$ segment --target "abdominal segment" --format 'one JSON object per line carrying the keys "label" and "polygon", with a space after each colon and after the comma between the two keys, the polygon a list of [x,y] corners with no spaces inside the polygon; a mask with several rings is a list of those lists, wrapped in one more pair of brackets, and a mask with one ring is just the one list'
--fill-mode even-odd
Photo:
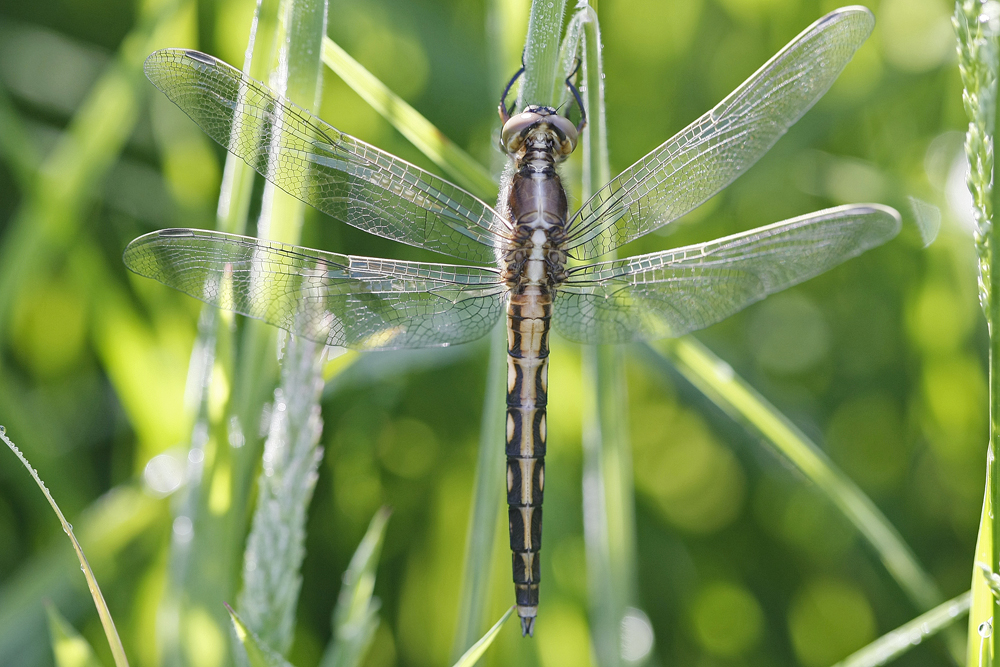
{"label": "abdominal segment", "polygon": [[510,543],[513,561],[513,578],[519,615],[524,619],[533,619],[537,609],[540,574],[540,559],[546,430],[548,339],[552,300],[547,290],[541,286],[529,286],[524,293],[512,295],[508,308],[508,374],[506,442]]}

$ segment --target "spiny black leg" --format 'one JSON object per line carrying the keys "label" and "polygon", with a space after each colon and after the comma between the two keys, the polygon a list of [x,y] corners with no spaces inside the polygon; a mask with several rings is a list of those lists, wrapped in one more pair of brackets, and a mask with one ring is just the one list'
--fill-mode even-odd
{"label": "spiny black leg", "polygon": [[575,68],[570,72],[565,81],[566,85],[572,93],[577,103],[581,113],[581,119],[577,126],[577,132],[581,132],[586,125],[587,120],[585,107],[579,92],[575,85],[572,83],[572,79],[577,73],[581,64],[581,59],[577,56]]}

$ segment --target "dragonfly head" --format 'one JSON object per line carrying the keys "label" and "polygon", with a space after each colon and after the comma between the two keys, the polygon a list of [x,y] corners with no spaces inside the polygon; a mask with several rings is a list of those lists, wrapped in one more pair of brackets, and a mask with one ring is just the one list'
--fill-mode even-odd
{"label": "dragonfly head", "polygon": [[557,160],[561,161],[567,157],[575,150],[578,140],[579,130],[570,120],[558,114],[555,108],[535,105],[529,105],[524,111],[506,119],[501,133],[500,148],[513,158],[528,145],[538,142],[554,145]]}

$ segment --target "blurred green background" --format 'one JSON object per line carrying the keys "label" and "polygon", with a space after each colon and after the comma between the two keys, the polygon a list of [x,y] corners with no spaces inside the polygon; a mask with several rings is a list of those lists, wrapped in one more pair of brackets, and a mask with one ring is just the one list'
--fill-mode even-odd
{"label": "blurred green background", "polygon": [[[253,3],[246,0],[37,0],[0,3],[0,422],[33,463],[80,532],[134,665],[158,665],[164,640],[155,625],[167,575],[171,507],[144,471],[151,458],[167,452],[181,469],[191,428],[185,385],[201,304],[126,272],[119,256],[130,239],[160,227],[213,225],[224,153],[146,82],[138,66],[147,51],[166,46],[196,47],[241,66]],[[771,298],[697,335],[829,453],[891,520],[948,597],[968,588],[982,496],[987,432],[986,333],[977,300],[976,269],[962,145],[965,120],[947,0],[885,0],[868,4],[877,17],[875,32],[829,93],[745,177],[681,221],[624,248],[623,255],[703,241],[833,205],[873,200],[899,208],[906,223],[899,238],[799,287]],[[632,354],[628,367],[628,399],[635,468],[639,600],[656,636],[649,665],[829,665],[919,613],[843,517],[804,480],[677,375]],[[330,634],[329,619],[347,563],[378,506],[393,506],[376,586],[382,621],[366,665],[440,665],[448,661],[454,631],[489,347],[483,341],[450,349],[363,355],[330,380],[323,396],[325,458],[310,513],[303,589],[291,660],[299,667],[315,665]],[[716,103],[807,25],[838,4],[825,0],[603,0],[598,7],[603,32],[611,171],[619,172]],[[527,21],[527,0],[330,0],[329,36],[497,175],[502,167],[495,109],[499,90],[516,67]],[[523,640],[512,622],[488,655],[487,664],[586,665],[589,659],[581,504],[581,378],[579,346],[557,338],[552,352],[542,605],[535,640]],[[0,467],[0,665],[52,664],[41,599],[52,600],[110,663],[98,620],[68,545],[42,496],[11,454]],[[342,82],[327,71],[322,116],[336,127],[427,168],[435,168]],[[335,224],[316,214],[304,231],[304,244],[340,252],[417,259],[422,253]],[[912,220],[911,195],[942,209],[938,241],[924,249]],[[496,617],[513,601],[505,536],[500,532],[494,569]],[[224,639],[194,625],[188,664],[208,667]],[[949,658],[936,640],[911,651],[898,664],[943,664]]]}

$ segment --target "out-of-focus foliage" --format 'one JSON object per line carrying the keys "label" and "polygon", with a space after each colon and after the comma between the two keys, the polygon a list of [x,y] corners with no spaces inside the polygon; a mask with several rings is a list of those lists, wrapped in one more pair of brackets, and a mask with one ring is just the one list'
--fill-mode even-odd
{"label": "out-of-focus foliage", "polygon": [[[134,665],[158,666],[157,615],[165,584],[172,522],[168,499],[121,504],[122,492],[164,497],[182,484],[190,422],[185,382],[200,309],[195,301],[127,274],[119,257],[128,240],[158,227],[212,225],[224,155],[143,79],[137,67],[146,51],[165,46],[195,46],[240,66],[254,3],[250,1],[38,0],[0,5],[0,416],[77,526]],[[685,219],[622,249],[622,256],[705,240],[836,204],[877,200],[910,215],[909,196],[941,208],[941,234],[926,250],[913,220],[897,240],[698,334],[701,339],[826,450],[890,518],[948,597],[968,588],[984,480],[986,429],[985,330],[980,309],[961,133],[965,127],[947,0],[883,0],[869,4],[878,21],[874,34],[829,93],[746,176]],[[829,665],[919,614],[833,506],[684,381],[630,360],[627,367],[638,529],[637,637],[653,628],[652,664]],[[317,665],[327,644],[342,574],[378,507],[393,506],[374,586],[382,616],[365,665],[444,665],[452,649],[487,361],[486,342],[451,349],[365,355],[327,384],[323,402],[325,456],[310,512],[303,586],[290,661],[299,667]],[[604,0],[600,4],[612,173],[626,167],[713,105],[804,27],[837,4],[827,0]],[[345,50],[497,175],[502,164],[496,149],[498,92],[516,67],[528,10],[524,0],[331,0],[329,34]],[[556,339],[552,355],[541,615],[532,641],[507,624],[486,657],[486,665],[586,665],[590,659],[580,482],[582,403],[579,346]],[[99,621],[59,528],[30,479],[12,459],[0,468],[0,664],[53,664],[42,598],[48,598],[110,665]],[[327,74],[322,115],[334,126],[425,167],[435,168],[339,80]],[[337,252],[416,259],[421,253],[309,214],[303,242]],[[176,630],[190,665],[212,666],[230,639],[194,619]],[[492,622],[513,600],[505,537],[496,540]],[[939,664],[948,658],[936,639],[900,658],[901,665]],[[214,385],[209,409],[238,388]],[[573,185],[580,163],[569,163],[566,180]]]}

